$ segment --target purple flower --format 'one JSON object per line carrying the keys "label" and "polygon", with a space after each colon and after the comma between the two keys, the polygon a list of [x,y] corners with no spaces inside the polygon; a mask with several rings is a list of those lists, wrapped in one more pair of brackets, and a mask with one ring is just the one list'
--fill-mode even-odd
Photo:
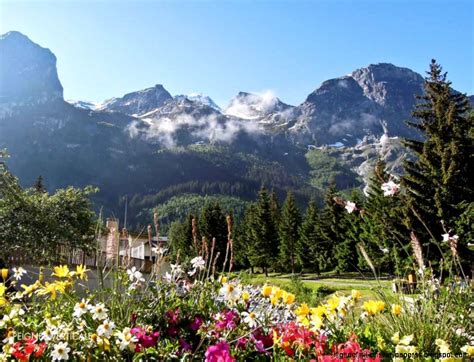
{"label": "purple flower", "polygon": [[237,340],[236,347],[238,349],[245,349],[248,342],[248,338],[242,337]]}
{"label": "purple flower", "polygon": [[186,351],[190,351],[192,350],[191,346],[184,338],[180,338],[179,341],[180,347],[181,345],[182,350]]}
{"label": "purple flower", "polygon": [[180,311],[178,307],[177,309],[173,311],[171,310],[167,312],[166,313],[165,315],[169,324],[171,325],[175,325],[179,323],[179,317]]}
{"label": "purple flower", "polygon": [[231,310],[224,313],[218,313],[214,318],[216,321],[216,327],[218,330],[229,329],[234,329],[236,328],[236,324],[235,319],[237,317],[237,313],[236,312]]}
{"label": "purple flower", "polygon": [[194,331],[198,331],[201,326],[203,322],[203,320],[201,316],[196,315],[193,320],[190,324],[190,328]]}
{"label": "purple flower", "polygon": [[206,359],[204,360],[207,362],[233,362],[234,360],[230,353],[230,349],[229,345],[225,342],[221,342],[217,343],[219,344],[209,346],[205,354]]}

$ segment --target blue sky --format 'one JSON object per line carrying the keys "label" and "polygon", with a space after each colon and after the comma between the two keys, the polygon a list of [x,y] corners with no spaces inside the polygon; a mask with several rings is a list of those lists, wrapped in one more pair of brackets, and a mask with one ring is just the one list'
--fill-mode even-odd
{"label": "blue sky", "polygon": [[211,96],[218,104],[224,105],[239,91],[272,91],[288,104],[299,104],[324,80],[343,75],[371,63],[389,62],[410,68],[423,74],[431,58],[437,58],[448,72],[455,89],[474,94],[474,54],[473,1],[360,0],[290,1],[135,1],[0,1],[0,33],[15,30],[21,31],[39,44],[52,50],[58,58],[58,71],[67,99],[101,100],[161,83],[173,94],[201,92]]}

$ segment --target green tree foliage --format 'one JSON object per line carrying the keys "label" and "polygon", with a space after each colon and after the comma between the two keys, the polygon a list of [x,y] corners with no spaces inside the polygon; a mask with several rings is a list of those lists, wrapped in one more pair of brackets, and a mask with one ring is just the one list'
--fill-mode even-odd
{"label": "green tree foliage", "polygon": [[327,240],[324,236],[320,224],[320,217],[315,200],[311,200],[308,205],[305,216],[300,229],[300,236],[297,245],[297,255],[298,263],[302,266],[303,270],[319,273],[327,268],[328,252],[327,247],[329,244]]}
{"label": "green tree foliage", "polygon": [[[433,59],[424,86],[425,94],[420,97],[420,102],[413,113],[414,120],[408,124],[422,132],[423,140],[407,139],[403,142],[417,158],[406,162],[403,182],[407,190],[407,226],[418,234],[420,240],[425,240],[425,254],[431,260],[436,260],[442,257],[440,244],[441,234],[452,229],[454,233],[455,223],[460,214],[458,205],[465,200],[472,200],[474,195],[471,173],[473,169],[473,132],[474,118],[469,111],[469,102],[465,95],[453,92],[440,65]],[[466,239],[460,234],[460,243],[468,243]],[[473,255],[460,255],[463,259],[467,260]],[[444,246],[444,250],[449,250],[448,246]]]}
{"label": "green tree foliage", "polygon": [[225,257],[228,238],[227,237],[227,229],[226,216],[221,208],[220,204],[217,202],[213,202],[205,205],[201,213],[198,224],[199,235],[206,238],[211,246],[212,238],[216,239],[215,249],[213,255],[216,256],[219,251],[220,254],[216,265],[222,265]]}
{"label": "green tree foliage", "polygon": [[273,266],[276,261],[278,252],[278,237],[277,226],[273,218],[268,190],[264,187],[262,187],[259,193],[257,202],[255,207],[252,211],[254,217],[249,221],[247,237],[248,237],[247,243],[249,247],[249,259],[251,267],[261,267],[267,274],[269,267]]}
{"label": "green tree foliage", "polygon": [[32,260],[57,260],[57,246],[64,246],[89,251],[95,248],[95,228],[96,230],[95,214],[92,210],[89,195],[98,190],[89,187],[82,189],[70,188],[57,190],[53,195],[46,192],[37,192],[35,188],[27,189],[22,189],[15,177],[6,170],[6,163],[2,160],[0,174],[0,240],[2,240],[2,254],[9,255],[17,253],[35,258]]}
{"label": "green tree foliage", "polygon": [[169,252],[172,259],[176,260],[179,252],[180,261],[185,261],[190,258],[196,256],[196,250],[194,250],[193,242],[192,227],[192,221],[194,217],[191,213],[182,222],[178,221],[174,221],[171,225],[169,231],[169,244],[170,248]]}
{"label": "green tree foliage", "polygon": [[279,261],[284,269],[290,268],[291,272],[294,273],[297,260],[297,245],[299,238],[299,230],[301,223],[301,216],[295,200],[294,195],[290,192],[288,192],[287,196],[282,208],[281,217],[279,225]]}

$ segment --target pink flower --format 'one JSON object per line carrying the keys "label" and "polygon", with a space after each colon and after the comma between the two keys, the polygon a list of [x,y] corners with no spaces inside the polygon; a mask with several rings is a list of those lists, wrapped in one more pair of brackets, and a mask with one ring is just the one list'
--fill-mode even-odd
{"label": "pink flower", "polygon": [[135,327],[131,329],[130,333],[138,338],[138,342],[136,347],[136,351],[138,352],[142,350],[142,348],[147,348],[156,346],[160,333],[156,331],[149,334],[142,328],[140,327]]}
{"label": "pink flower", "polygon": [[217,343],[219,344],[209,346],[206,352],[205,353],[205,361],[208,362],[233,362],[234,360],[230,353],[230,349],[229,345],[225,342],[221,342]]}
{"label": "pink flower", "polygon": [[220,330],[227,329],[234,329],[236,328],[236,324],[235,319],[237,317],[237,313],[236,312],[231,310],[223,313],[222,312],[217,314],[214,318],[216,321],[216,329]]}

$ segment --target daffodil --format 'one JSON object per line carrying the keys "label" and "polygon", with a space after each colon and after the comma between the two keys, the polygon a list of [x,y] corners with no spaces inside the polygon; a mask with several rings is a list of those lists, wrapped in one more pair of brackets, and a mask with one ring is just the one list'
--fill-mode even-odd
{"label": "daffodil", "polygon": [[392,310],[391,308],[392,314],[394,314],[395,316],[399,316],[401,314],[402,310],[402,309],[401,305],[397,304],[393,304],[395,305],[392,305]]}
{"label": "daffodil", "polygon": [[257,326],[257,322],[256,315],[254,312],[243,312],[242,314],[244,323],[246,323],[250,328],[254,328]]}
{"label": "daffodil", "polygon": [[295,314],[299,317],[305,317],[310,313],[310,309],[306,303],[302,303],[295,311]]}
{"label": "daffodil", "polygon": [[55,347],[51,353],[51,356],[53,360],[68,360],[69,358],[69,353],[71,350],[67,342],[61,342],[53,346]]}
{"label": "daffodil", "polygon": [[265,284],[262,288],[262,294],[264,297],[268,297],[272,294],[272,290],[273,290],[272,286],[266,285]]}
{"label": "daffodil", "polygon": [[122,351],[126,349],[129,349],[130,351],[134,351],[136,346],[137,341],[138,343],[138,338],[135,336],[131,334],[131,329],[127,327],[123,329],[123,330],[116,333],[117,340],[116,342],[119,347],[120,350]]}
{"label": "daffodil", "polygon": [[31,296],[33,292],[40,288],[41,286],[41,284],[39,280],[37,280],[34,284],[28,285],[22,284],[21,286],[24,290],[23,295]]}
{"label": "daffodil", "polygon": [[244,302],[248,302],[250,298],[250,295],[248,291],[243,291],[241,297]]}
{"label": "daffodil", "polygon": [[295,299],[295,295],[291,293],[285,292],[284,291],[282,298],[284,303],[288,305],[290,305],[294,303]]}
{"label": "daffodil", "polygon": [[363,307],[366,312],[370,315],[375,315],[380,312],[382,312],[385,308],[385,303],[381,301],[378,301],[371,300],[364,302]]}
{"label": "daffodil", "polygon": [[56,266],[53,268],[53,272],[52,275],[57,277],[60,278],[66,278],[70,276],[71,276],[71,274],[67,265],[62,265],[64,266]]}

